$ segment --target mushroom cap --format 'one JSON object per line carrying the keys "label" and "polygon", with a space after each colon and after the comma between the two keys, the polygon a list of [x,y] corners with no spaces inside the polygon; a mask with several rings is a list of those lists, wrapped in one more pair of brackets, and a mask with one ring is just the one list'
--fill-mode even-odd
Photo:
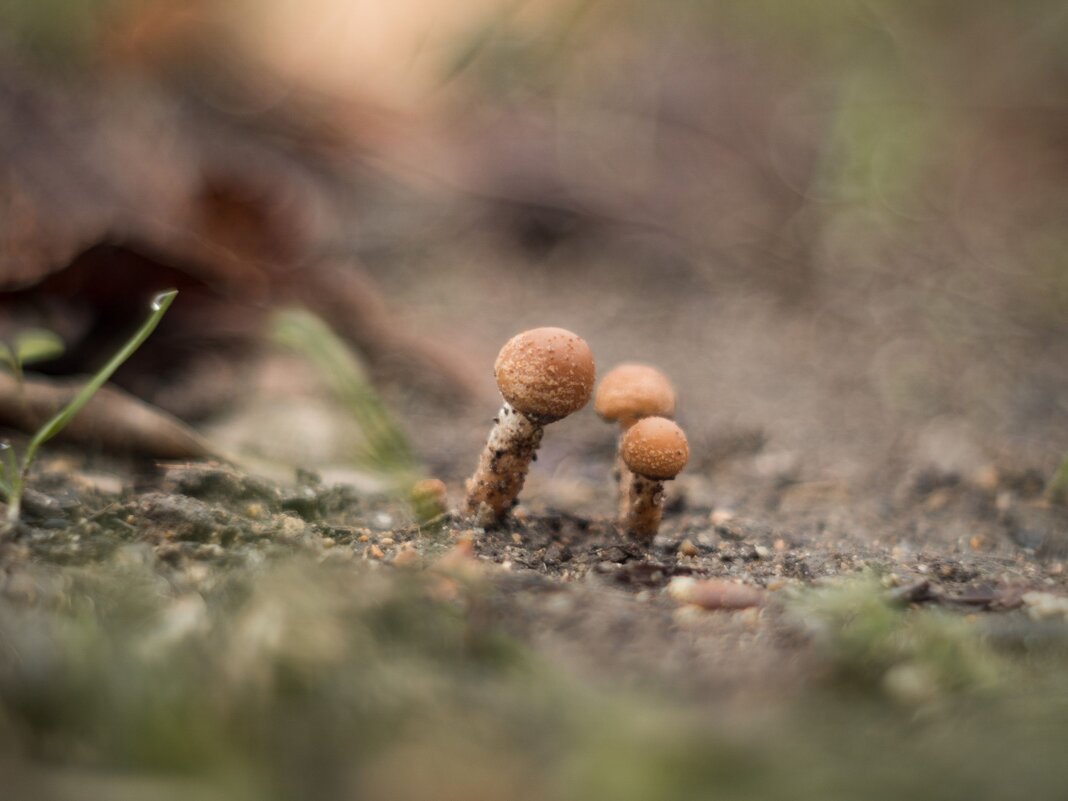
{"label": "mushroom cap", "polygon": [[639,421],[628,429],[621,444],[621,455],[628,468],[634,473],[651,479],[662,480],[673,479],[687,464],[689,453],[688,444],[685,434],[677,424],[663,417],[648,417]]}
{"label": "mushroom cap", "polygon": [[674,413],[676,397],[674,389],[669,380],[664,374],[652,366],[634,363],[625,363],[614,368],[605,375],[598,386],[595,397],[595,411],[606,421],[619,422],[626,426],[641,418],[653,416],[671,417]]}
{"label": "mushroom cap", "polygon": [[505,400],[519,412],[546,422],[560,419],[584,407],[592,394],[595,377],[595,368],[592,354],[586,342],[574,333],[560,328],[547,327],[528,330],[513,337],[502,347],[495,364],[495,375],[498,386]]}

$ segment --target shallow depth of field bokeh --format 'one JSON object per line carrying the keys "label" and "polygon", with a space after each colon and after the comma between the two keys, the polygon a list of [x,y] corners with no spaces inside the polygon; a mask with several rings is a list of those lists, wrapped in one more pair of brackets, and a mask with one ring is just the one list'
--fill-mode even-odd
{"label": "shallow depth of field bokeh", "polygon": [[[152,291],[176,285],[181,293],[158,332],[115,377],[122,389],[191,425],[264,482],[300,475],[292,497],[228,475],[194,522],[162,492],[194,497],[191,478],[157,480],[150,437],[139,460],[117,455],[107,433],[56,445],[30,487],[99,500],[99,508],[47,507],[70,531],[34,522],[0,566],[0,772],[31,798],[453,799],[932,798],[1058,797],[1064,782],[1067,517],[1053,477],[1068,453],[1068,4],[1051,0],[981,3],[958,0],[399,0],[11,0],[0,10],[0,339],[31,325],[60,333],[68,352],[40,368],[43,381],[95,371],[141,317]],[[425,531],[393,490],[416,475],[440,476],[458,498],[497,408],[492,359],[511,334],[540,324],[571,328],[590,342],[600,374],[623,360],[655,363],[675,381],[692,463],[670,490],[675,518],[653,557],[686,575],[729,575],[775,595],[762,613],[695,615],[665,597],[666,576],[619,572],[617,584],[597,585],[598,554],[523,552],[524,544],[599,528],[615,507],[608,472],[617,435],[588,409],[552,426],[529,478],[518,529],[481,540],[479,571],[458,528]],[[392,571],[393,546],[410,541],[429,571]],[[673,550],[688,536],[710,561],[681,562]],[[88,519],[107,535],[69,544]],[[103,473],[122,487],[105,498]]]}
{"label": "shallow depth of field bokeh", "polygon": [[[1066,443],[1052,435],[1065,415],[1068,268],[1065,264],[1066,160],[1064,9],[1040,0],[983,8],[960,2],[667,2],[405,2],[158,2],[115,1],[78,4],[9,3],[2,15],[22,70],[44,70],[61,82],[92,81],[93,113],[149,117],[147,128],[183,157],[199,145],[167,140],[167,126],[206,117],[249,138],[248,171],[279,153],[311,165],[322,209],[302,207],[289,186],[240,186],[244,194],[279,192],[266,200],[315,250],[352,258],[384,289],[399,327],[456,344],[491,392],[483,367],[507,334],[549,318],[588,337],[604,366],[628,358],[654,361],[678,379],[687,424],[702,432],[759,428],[786,451],[801,448],[839,474],[910,453],[915,437],[951,438],[973,458],[990,459],[1011,451],[1051,470]],[[179,169],[156,176],[155,192],[181,194],[194,178]],[[120,125],[112,153],[104,142],[101,173],[124,143]],[[152,160],[154,151],[142,145],[130,158]],[[120,230],[112,238],[136,239],[140,232]]]}

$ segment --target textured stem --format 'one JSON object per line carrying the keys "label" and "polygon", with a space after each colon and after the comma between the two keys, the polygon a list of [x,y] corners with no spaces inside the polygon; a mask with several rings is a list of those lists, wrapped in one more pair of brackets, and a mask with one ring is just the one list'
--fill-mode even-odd
{"label": "textured stem", "polygon": [[543,434],[543,427],[504,403],[481,455],[476,472],[466,483],[467,493],[464,512],[480,525],[488,526],[498,522],[505,517],[515,503]]}
{"label": "textured stem", "polygon": [[624,518],[627,533],[640,539],[650,541],[656,536],[661,519],[663,502],[663,481],[651,479],[633,473],[629,493],[629,508]]}
{"label": "textured stem", "polygon": [[626,520],[631,505],[630,500],[630,492],[634,474],[630,471],[622,457],[622,436],[621,434],[613,471],[613,475],[618,484],[617,499],[617,515],[619,520]]}

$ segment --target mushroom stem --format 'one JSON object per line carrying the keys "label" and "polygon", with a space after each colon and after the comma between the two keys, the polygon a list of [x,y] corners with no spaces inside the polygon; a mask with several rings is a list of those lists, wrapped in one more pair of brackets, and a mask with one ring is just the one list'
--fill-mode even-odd
{"label": "mushroom stem", "polygon": [[522,487],[531,462],[541,441],[544,429],[542,425],[516,410],[506,402],[501,408],[480,459],[476,472],[467,482],[467,494],[464,512],[482,526],[490,526],[500,521],[514,505]]}
{"label": "mushroom stem", "polygon": [[664,494],[663,493],[664,485],[662,481],[631,473],[632,478],[628,494],[628,507],[623,518],[628,533],[642,540],[650,541],[656,536],[661,520]]}
{"label": "mushroom stem", "polygon": [[617,507],[619,519],[626,519],[631,505],[630,494],[634,475],[627,466],[622,454],[622,441],[626,429],[622,429],[617,447],[617,453],[613,470],[613,475],[618,483],[618,494]]}

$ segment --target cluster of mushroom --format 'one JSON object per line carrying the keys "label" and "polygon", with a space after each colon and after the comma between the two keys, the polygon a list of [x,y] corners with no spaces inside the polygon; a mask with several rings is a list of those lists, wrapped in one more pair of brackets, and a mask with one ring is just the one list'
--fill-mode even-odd
{"label": "cluster of mushroom", "polygon": [[[514,506],[543,435],[544,426],[584,408],[593,393],[596,367],[588,344],[573,332],[558,328],[537,328],[518,334],[504,345],[495,362],[495,376],[504,401],[474,474],[468,481],[464,512],[482,526],[492,525],[503,519]],[[675,394],[668,379],[653,367],[626,363],[609,372],[598,389],[595,406],[601,417],[621,427],[616,469],[619,486],[619,517],[622,527],[631,535],[648,541],[655,537],[660,523],[663,503],[663,482],[674,478],[688,461],[688,444],[683,431],[668,418],[674,414]]]}

